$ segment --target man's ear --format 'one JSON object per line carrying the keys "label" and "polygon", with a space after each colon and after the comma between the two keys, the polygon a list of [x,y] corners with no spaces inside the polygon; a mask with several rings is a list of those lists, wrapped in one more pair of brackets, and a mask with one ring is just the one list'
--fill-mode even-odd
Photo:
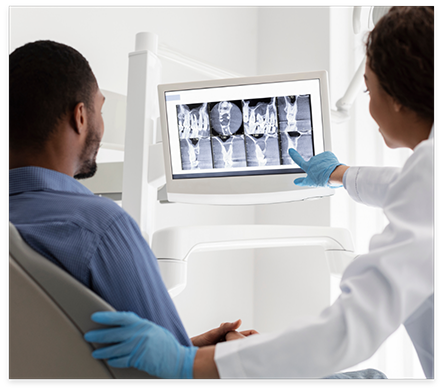
{"label": "man's ear", "polygon": [[79,134],[83,133],[86,129],[87,122],[86,115],[86,108],[84,103],[80,101],[75,107],[73,113],[72,120],[72,124],[75,131]]}
{"label": "man's ear", "polygon": [[393,100],[393,106],[394,110],[397,114],[399,112],[403,109],[403,105],[399,103],[399,102],[394,99]]}

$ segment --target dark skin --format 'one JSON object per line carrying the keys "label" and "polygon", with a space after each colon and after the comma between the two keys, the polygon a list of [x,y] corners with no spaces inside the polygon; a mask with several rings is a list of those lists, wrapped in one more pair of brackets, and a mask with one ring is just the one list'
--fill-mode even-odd
{"label": "dark skin", "polygon": [[240,319],[234,322],[227,322],[223,323],[218,327],[198,336],[191,338],[193,345],[200,347],[211,345],[220,342],[229,341],[235,339],[244,338],[253,334],[258,334],[258,332],[254,330],[247,330],[239,332],[235,330],[242,324]]}
{"label": "dark skin", "polygon": [[[89,111],[83,102],[78,103],[72,112],[68,113],[59,121],[53,134],[47,141],[43,147],[35,150],[26,149],[24,148],[17,151],[10,151],[9,158],[9,168],[11,169],[28,166],[36,166],[49,169],[63,173],[72,177],[82,171],[82,162],[80,158],[83,151],[88,130],[92,124],[97,131],[99,139],[103,136],[104,128],[103,120],[101,116],[101,110],[105,99],[98,87],[93,98],[94,112]],[[96,155],[97,151],[92,152]]]}
{"label": "dark skin", "polygon": [[194,346],[200,347],[196,353],[193,371],[194,378],[202,378],[211,379],[220,377],[214,359],[215,347],[218,342],[229,341],[245,338],[251,335],[258,334],[258,332],[254,330],[247,330],[239,332],[235,330],[242,324],[240,319],[234,322],[229,322],[223,323],[218,327],[191,339]]}

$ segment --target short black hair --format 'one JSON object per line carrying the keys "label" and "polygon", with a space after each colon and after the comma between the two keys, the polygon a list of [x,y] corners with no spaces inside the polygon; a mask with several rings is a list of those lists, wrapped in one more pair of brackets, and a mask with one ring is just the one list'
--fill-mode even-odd
{"label": "short black hair", "polygon": [[28,43],[12,52],[9,57],[9,136],[10,150],[18,150],[24,148],[36,149],[42,147],[53,133],[60,119],[73,110],[78,103],[83,102],[88,110],[93,111],[93,94],[98,88],[97,82],[88,62],[78,51],[69,46],[47,40]]}

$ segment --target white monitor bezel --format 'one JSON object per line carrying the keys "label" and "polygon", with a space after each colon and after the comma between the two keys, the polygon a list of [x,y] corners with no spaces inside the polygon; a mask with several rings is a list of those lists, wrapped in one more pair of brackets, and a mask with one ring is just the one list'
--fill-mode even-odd
{"label": "white monitor bezel", "polygon": [[[286,173],[282,174],[194,178],[178,179],[173,179],[169,129],[167,125],[167,112],[165,96],[166,92],[181,91],[195,89],[258,84],[289,81],[318,79],[320,83],[320,106],[323,129],[323,151],[331,150],[331,138],[328,78],[326,71],[313,71],[309,72],[248,77],[191,82],[164,84],[158,85],[160,113],[165,169],[167,197],[170,202],[178,202],[223,205],[246,205],[295,201],[332,195],[334,191],[328,188],[307,188],[294,186],[293,179],[307,175],[303,173]],[[317,144],[315,153],[323,152]]]}

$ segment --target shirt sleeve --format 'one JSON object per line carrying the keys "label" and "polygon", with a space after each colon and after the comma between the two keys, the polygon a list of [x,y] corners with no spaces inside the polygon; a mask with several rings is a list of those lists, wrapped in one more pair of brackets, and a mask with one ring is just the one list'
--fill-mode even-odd
{"label": "shirt sleeve", "polygon": [[254,336],[243,339],[217,344],[215,352],[215,360],[221,378],[321,378],[348,368],[371,357],[384,341],[433,294],[433,168],[431,147],[422,149],[408,160],[401,173],[388,188],[388,194],[384,196],[384,211],[390,223],[384,231],[371,239],[369,252],[356,258],[344,272],[340,287],[342,292],[334,304],[323,311],[319,316],[299,321],[280,332]]}
{"label": "shirt sleeve", "polygon": [[385,197],[388,192],[389,188],[394,182],[400,173],[401,169],[393,167],[351,167],[346,170],[343,181],[344,186],[351,198],[357,202],[370,206],[379,207],[383,207]]}
{"label": "shirt sleeve", "polygon": [[99,243],[89,265],[92,289],[118,311],[132,311],[141,317],[152,321],[164,327],[174,334],[180,343],[187,346],[192,345],[168,292],[161,277],[157,260],[149,246],[142,236],[138,226],[128,214],[120,214],[109,226]]}

